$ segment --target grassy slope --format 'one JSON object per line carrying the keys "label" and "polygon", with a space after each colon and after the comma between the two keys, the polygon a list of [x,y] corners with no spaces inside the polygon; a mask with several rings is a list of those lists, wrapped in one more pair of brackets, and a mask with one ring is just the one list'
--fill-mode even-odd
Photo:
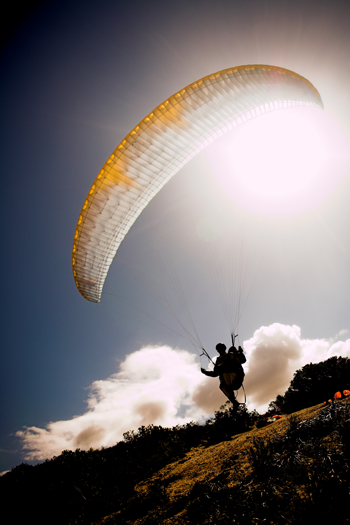
{"label": "grassy slope", "polygon": [[189,517],[187,513],[188,507],[196,496],[195,486],[201,487],[206,483],[216,483],[222,481],[229,487],[241,486],[249,483],[251,468],[248,453],[255,439],[262,439],[267,442],[270,438],[281,437],[288,431],[291,416],[295,417],[300,421],[311,419],[318,415],[325,405],[322,404],[305,409],[283,418],[268,426],[260,429],[254,428],[247,432],[235,436],[230,440],[211,446],[202,445],[189,451],[183,459],[169,464],[151,477],[143,481],[136,486],[137,495],[147,501],[147,496],[156,489],[160,501],[163,496],[164,504],[163,509],[169,509],[166,513],[155,515],[154,510],[154,501],[149,497],[149,505],[140,506],[140,514],[131,521],[124,519],[122,511],[113,514],[99,521],[98,525],[118,523],[134,523],[139,525],[147,523],[181,524],[188,523],[194,523],[193,518]]}

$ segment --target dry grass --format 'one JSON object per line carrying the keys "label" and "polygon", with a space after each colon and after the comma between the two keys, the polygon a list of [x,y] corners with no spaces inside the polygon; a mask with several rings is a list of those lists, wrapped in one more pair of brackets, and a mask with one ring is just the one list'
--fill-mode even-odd
{"label": "dry grass", "polygon": [[[256,449],[257,443],[266,444],[268,450],[271,443],[282,442],[290,432],[293,425],[303,421],[311,420],[319,415],[325,407],[324,403],[282,417],[274,423],[262,428],[254,427],[243,433],[214,445],[203,443],[198,447],[194,447],[180,460],[170,463],[153,475],[135,486],[136,495],[134,500],[136,505],[138,501],[148,502],[132,521],[127,516],[129,511],[122,509],[98,522],[98,525],[126,524],[139,525],[159,524],[166,525],[191,525],[195,523],[216,523],[216,517],[222,523],[261,523],[254,513],[244,516],[244,506],[241,518],[232,518],[229,508],[225,508],[222,497],[235,500],[235,495],[259,509],[269,501],[269,489],[264,483],[264,464],[262,468],[262,479],[257,478],[253,468],[251,451]],[[271,523],[296,523],[292,515],[300,509],[292,505],[299,505],[303,502],[312,502],[312,497],[302,481],[296,484],[291,478],[285,479],[282,471],[282,478],[276,483],[272,482],[272,497],[277,501],[285,502],[289,493],[294,500],[289,509],[282,506],[283,520],[275,522],[273,513],[267,514],[268,518],[262,520]],[[337,441],[331,432],[318,442],[326,443],[326,450],[330,453],[337,448]],[[311,465],[315,460],[311,457],[305,456],[302,460]],[[336,403],[350,404],[350,398]],[[257,501],[255,497],[261,493],[261,501]]]}
{"label": "dry grass", "polygon": [[[251,462],[249,458],[249,452],[254,440],[261,439],[267,442],[271,439],[283,437],[289,428],[291,416],[299,421],[313,419],[324,407],[324,403],[300,411],[288,416],[284,416],[274,423],[259,429],[254,427],[244,433],[234,436],[229,440],[210,446],[203,445],[191,449],[183,458],[167,465],[152,476],[136,485],[135,489],[139,496],[150,494],[156,485],[166,494],[168,506],[173,508],[172,516],[167,518],[163,516],[157,522],[157,518],[151,518],[152,510],[141,518],[131,522],[137,525],[152,523],[161,523],[165,525],[189,524],[194,522],[188,518],[187,508],[191,501],[191,493],[195,487],[205,483],[217,483],[221,478],[227,487],[241,486],[248,483],[251,472]],[[122,510],[103,519],[98,524],[103,525],[129,522],[119,521],[118,517],[122,516]]]}
{"label": "dry grass", "polygon": [[[254,427],[249,431],[235,436],[230,440],[209,447],[201,446],[193,449],[182,459],[166,466],[149,479],[143,481],[136,486],[136,490],[144,492],[148,486],[156,481],[161,481],[167,488],[167,493],[171,500],[189,494],[195,483],[200,482],[206,482],[216,479],[221,474],[225,472],[228,476],[229,485],[234,485],[242,482],[250,473],[251,468],[248,456],[248,452],[254,438],[262,438],[267,440],[271,437],[284,435],[289,427],[289,416],[285,416],[269,426],[258,429]],[[325,405],[321,404],[316,406],[302,410],[293,414],[299,421],[314,418]],[[232,462],[232,456],[234,460],[232,466],[226,467],[228,461]]]}

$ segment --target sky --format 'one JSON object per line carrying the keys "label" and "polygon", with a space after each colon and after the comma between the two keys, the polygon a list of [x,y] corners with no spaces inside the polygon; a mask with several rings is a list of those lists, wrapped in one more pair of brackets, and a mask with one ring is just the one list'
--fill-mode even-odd
{"label": "sky", "polygon": [[[350,5],[339,1],[196,1],[120,3],[116,1],[37,1],[18,18],[14,10],[3,23],[1,62],[1,168],[3,189],[1,195],[2,303],[0,471],[5,471],[24,461],[34,464],[68,449],[110,446],[123,438],[123,433],[150,424],[169,426],[208,419],[226,400],[218,388],[218,380],[202,375],[199,368],[209,366],[182,327],[186,328],[214,358],[216,342],[230,343],[231,321],[221,306],[227,294],[233,301],[229,315],[239,312],[238,340],[247,354],[245,389],[249,409],[266,410],[268,403],[286,390],[295,371],[303,365],[337,355],[350,357],[349,178],[350,104],[348,98],[350,78],[350,39],[348,33]],[[126,236],[111,267],[100,304],[88,303],[77,291],[72,274],[71,257],[74,232],[82,205],[95,177],[113,150],[137,123],[171,94],[204,76],[223,69],[244,64],[270,64],[290,69],[312,81],[323,99],[324,111],[311,108],[262,118],[241,126],[190,161],[153,199]],[[232,268],[239,279],[231,284]]]}

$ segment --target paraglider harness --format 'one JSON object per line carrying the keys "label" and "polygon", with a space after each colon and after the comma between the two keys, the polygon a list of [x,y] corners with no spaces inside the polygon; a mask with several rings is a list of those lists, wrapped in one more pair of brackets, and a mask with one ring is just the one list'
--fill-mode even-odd
{"label": "paraglider harness", "polygon": [[[247,361],[241,346],[237,350],[234,344],[235,339],[238,335],[231,334],[232,345],[224,356],[224,360],[214,363],[209,355],[203,347],[203,351],[201,355],[205,355],[214,365],[215,375],[218,375],[220,379],[220,388],[222,391],[234,405],[245,404],[246,402],[246,393],[243,385],[245,374],[242,365]],[[244,403],[238,403],[234,391],[238,391],[242,386],[245,398]],[[220,360],[221,355],[218,359]]]}

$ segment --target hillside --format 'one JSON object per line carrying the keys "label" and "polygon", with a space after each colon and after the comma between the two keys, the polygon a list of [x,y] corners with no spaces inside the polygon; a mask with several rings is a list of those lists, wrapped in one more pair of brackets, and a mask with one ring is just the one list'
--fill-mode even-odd
{"label": "hillside", "polygon": [[[259,523],[266,520],[258,511],[256,519],[248,512],[244,512],[244,502],[241,495],[250,505],[256,493],[257,476],[253,475],[254,463],[252,452],[264,443],[268,456],[271,452],[271,443],[282,442],[294,426],[306,426],[309,420],[315,420],[324,412],[324,419],[331,419],[332,409],[321,404],[284,417],[272,424],[259,429],[255,427],[226,441],[210,446],[202,445],[191,449],[183,459],[170,463],[149,478],[142,481],[136,487],[139,512],[129,521],[124,515],[126,508],[96,523],[107,525],[122,523],[134,523],[138,525],[152,523],[177,524],[194,523]],[[260,501],[256,502],[267,509],[267,514],[271,514],[269,523],[301,523],[300,518],[293,518],[286,500],[285,516],[272,517],[276,512],[263,480],[259,482]],[[312,439],[318,444],[320,437],[325,443],[330,455],[333,451],[333,429],[329,426],[325,436],[318,429]],[[310,495],[309,487],[295,485],[295,492],[300,500],[307,501]],[[333,410],[333,417],[343,411],[349,413],[349,404],[342,400]],[[240,508],[237,516],[233,516],[227,508],[231,498],[231,504]],[[304,458],[305,462],[314,460],[312,450],[309,450],[309,458]],[[280,485],[274,491],[283,493],[284,486]],[[241,501],[236,505],[233,499],[239,495]],[[224,495],[220,499],[220,491]]]}
{"label": "hillside", "polygon": [[32,521],[37,524],[93,524],[97,525],[128,524],[144,525],[153,524],[252,524],[256,523],[283,524],[305,524],[319,520],[348,524],[350,513],[350,397],[327,406],[320,404],[283,417],[271,425],[259,429],[259,415],[241,406],[235,418],[227,404],[204,425],[194,423],[170,429],[150,426],[125,434],[123,441],[108,449],[81,451],[64,451],[61,455],[36,466],[22,464],[0,478],[0,490],[2,498],[1,516],[6,524]]}

